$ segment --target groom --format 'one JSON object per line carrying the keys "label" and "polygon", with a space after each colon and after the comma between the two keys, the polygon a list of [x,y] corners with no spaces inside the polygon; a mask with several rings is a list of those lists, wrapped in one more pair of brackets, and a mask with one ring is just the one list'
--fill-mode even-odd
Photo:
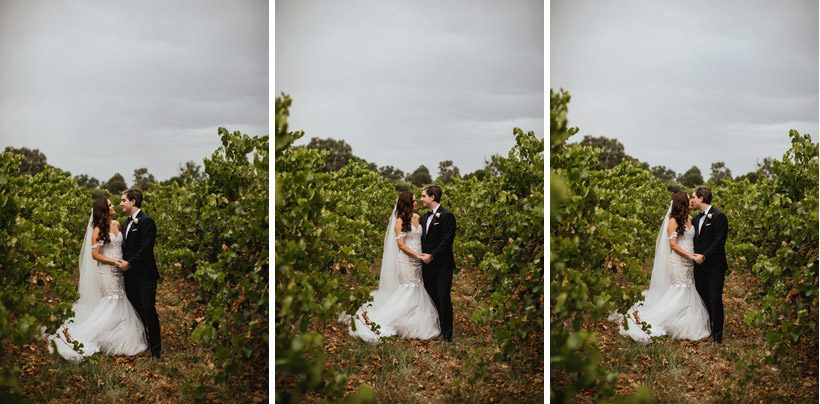
{"label": "groom", "polygon": [[149,349],[153,357],[160,358],[161,349],[159,320],[155,305],[158,273],[153,251],[155,242],[157,229],[153,219],[140,209],[143,197],[141,190],[129,189],[122,194],[120,206],[123,212],[129,215],[127,224],[123,226],[125,237],[122,247],[123,251],[123,262],[117,266],[124,272],[125,289],[127,297],[137,313],[147,332]]}
{"label": "groom", "polygon": [[729,225],[726,216],[720,211],[711,205],[712,197],[711,189],[704,187],[695,189],[690,199],[690,208],[697,209],[703,213],[694,220],[695,234],[694,242],[695,264],[694,274],[696,289],[705,304],[710,318],[711,332],[713,339],[718,344],[722,343],[723,335],[724,311],[722,296],[725,276],[728,267],[726,258],[725,247]]}
{"label": "groom", "polygon": [[452,248],[456,231],[456,220],[452,213],[440,205],[442,190],[438,185],[428,185],[423,188],[421,199],[423,206],[429,210],[421,220],[422,228],[422,275],[425,288],[432,300],[438,312],[442,336],[447,342],[452,342],[453,322],[453,309],[451,299],[452,278],[455,267],[455,262]]}

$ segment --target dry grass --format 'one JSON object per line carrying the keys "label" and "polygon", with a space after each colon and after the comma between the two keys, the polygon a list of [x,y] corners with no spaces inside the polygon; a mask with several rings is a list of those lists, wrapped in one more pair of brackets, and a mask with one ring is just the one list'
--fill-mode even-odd
{"label": "dry grass", "polygon": [[[481,304],[476,298],[489,288],[481,274],[464,269],[454,277],[452,297],[454,306],[454,343],[447,343],[439,337],[429,340],[411,340],[392,338],[379,345],[369,345],[347,335],[347,325],[339,323],[318,324],[315,329],[325,337],[325,350],[328,356],[326,367],[348,374],[347,393],[352,393],[365,384],[374,390],[376,402],[422,403],[439,402],[544,402],[543,359],[543,333],[531,340],[532,346],[521,348],[521,355],[507,362],[492,360],[496,351],[490,326],[478,326],[470,321],[469,316]],[[307,396],[308,401],[318,402],[322,395],[314,393]],[[527,352],[541,352],[535,355],[523,355]]]}
{"label": "dry grass", "polygon": [[[724,289],[725,319],[724,342],[720,346],[709,339],[698,341],[676,340],[662,337],[648,345],[642,345],[618,334],[617,325],[606,322],[588,325],[599,336],[604,366],[619,373],[617,394],[623,397],[634,392],[640,384],[652,390],[655,402],[818,402],[818,335],[808,335],[801,340],[805,349],[791,352],[773,365],[764,365],[752,373],[740,365],[741,359],[749,357],[761,364],[765,354],[763,330],[745,325],[742,317],[759,303],[757,282],[753,276],[738,271],[728,275]],[[591,391],[579,393],[579,401],[590,401]]]}
{"label": "dry grass", "polygon": [[157,306],[162,330],[163,356],[157,361],[146,352],[134,357],[95,355],[77,365],[49,354],[45,342],[20,347],[8,346],[3,349],[7,356],[0,360],[13,362],[21,368],[20,381],[24,397],[36,403],[57,402],[109,403],[114,402],[187,402],[199,400],[225,402],[268,402],[267,369],[244,375],[228,385],[215,381],[216,369],[212,352],[194,343],[191,339],[192,326],[195,319],[204,315],[204,304],[199,300],[194,282],[182,279],[167,279],[158,287]]}

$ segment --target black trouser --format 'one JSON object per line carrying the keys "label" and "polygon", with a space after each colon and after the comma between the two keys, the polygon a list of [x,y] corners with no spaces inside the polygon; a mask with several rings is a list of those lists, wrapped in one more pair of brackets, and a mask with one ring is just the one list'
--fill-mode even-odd
{"label": "black trouser", "polygon": [[453,326],[453,309],[451,299],[451,292],[453,273],[452,269],[429,268],[422,271],[423,278],[425,289],[430,296],[438,312],[442,337],[448,341],[452,340]]}
{"label": "black trouser", "polygon": [[714,340],[722,342],[723,334],[724,314],[723,299],[722,299],[725,276],[725,272],[719,270],[711,269],[695,268],[694,272],[696,288],[706,307],[710,318],[711,333]]}
{"label": "black trouser", "polygon": [[134,281],[125,283],[126,295],[137,313],[145,328],[147,338],[148,346],[152,355],[159,358],[161,351],[161,345],[160,328],[158,316],[156,309],[156,281]]}

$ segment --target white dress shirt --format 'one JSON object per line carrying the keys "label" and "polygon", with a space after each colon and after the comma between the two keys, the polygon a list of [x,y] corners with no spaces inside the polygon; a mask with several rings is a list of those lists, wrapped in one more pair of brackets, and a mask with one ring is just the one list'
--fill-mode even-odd
{"label": "white dress shirt", "polygon": [[436,212],[440,206],[441,205],[437,205],[431,212],[432,212],[428,218],[425,229],[425,232],[429,232],[429,227]]}
{"label": "white dress shirt", "polygon": [[135,219],[140,211],[140,209],[139,209],[131,216],[130,216],[132,220],[129,221],[127,225],[125,236],[127,237],[128,232],[129,232],[134,220],[132,219]]}
{"label": "white dress shirt", "polygon": [[698,233],[700,233],[704,222],[705,222],[706,218],[706,216],[711,208],[711,205],[707,205],[707,206],[706,210],[703,213],[703,217],[699,222],[698,229]]}

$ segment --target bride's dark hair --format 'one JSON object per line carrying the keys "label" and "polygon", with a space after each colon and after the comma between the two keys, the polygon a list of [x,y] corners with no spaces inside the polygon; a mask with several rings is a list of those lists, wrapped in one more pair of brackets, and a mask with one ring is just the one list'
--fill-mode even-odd
{"label": "bride's dark hair", "polygon": [[670,217],[675,219],[677,223],[677,228],[676,230],[679,236],[682,236],[684,233],[689,213],[689,197],[687,193],[682,191],[679,191],[673,195]]}
{"label": "bride's dark hair", "polygon": [[413,212],[413,193],[408,191],[404,191],[399,194],[396,207],[396,217],[402,219],[402,231],[411,231],[411,223]]}
{"label": "bride's dark hair", "polygon": [[110,242],[110,234],[109,236],[111,217],[109,207],[109,202],[107,197],[101,196],[96,199],[93,205],[93,209],[92,228],[97,226],[100,230],[98,240],[103,240],[105,244]]}

